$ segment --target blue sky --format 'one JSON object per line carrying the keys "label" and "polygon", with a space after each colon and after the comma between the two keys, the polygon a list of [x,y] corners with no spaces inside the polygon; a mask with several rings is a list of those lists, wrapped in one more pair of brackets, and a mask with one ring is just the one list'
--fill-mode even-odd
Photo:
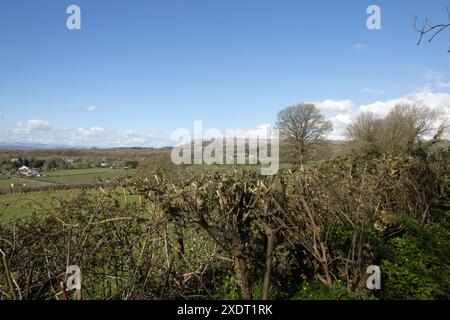
{"label": "blue sky", "polygon": [[[416,45],[418,37],[412,27],[415,14],[422,18],[426,16],[433,22],[445,22],[447,18],[445,6],[450,4],[448,0],[366,0],[312,1],[215,0],[108,1],[104,0],[75,1],[51,0],[35,1],[1,0],[0,8],[0,142],[37,142],[62,145],[97,146],[101,147],[127,145],[148,146],[170,144],[168,137],[177,128],[192,128],[194,120],[201,120],[207,128],[256,128],[262,125],[275,123],[277,112],[287,106],[302,102],[316,102],[335,124],[334,138],[342,138],[344,125],[362,109],[382,113],[399,101],[418,100],[450,113],[450,77],[449,30],[429,44]],[[81,9],[81,30],[67,30],[66,25],[66,7],[76,3]],[[371,3],[381,7],[382,30],[369,30],[366,26],[367,8]]]}

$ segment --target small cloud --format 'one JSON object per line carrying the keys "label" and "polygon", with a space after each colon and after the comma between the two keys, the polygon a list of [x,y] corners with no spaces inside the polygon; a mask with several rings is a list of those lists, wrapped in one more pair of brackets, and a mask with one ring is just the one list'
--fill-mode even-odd
{"label": "small cloud", "polygon": [[432,83],[427,83],[426,87],[427,86],[434,86],[438,88],[450,88],[450,82],[449,82],[445,80],[445,75],[443,72],[431,70],[427,70],[425,73],[425,79],[431,82]]}
{"label": "small cloud", "polygon": [[86,110],[87,112],[91,112],[92,113],[96,112],[96,106],[93,105],[86,108]]}
{"label": "small cloud", "polygon": [[338,114],[334,116],[327,118],[332,122],[333,126],[333,130],[328,136],[329,139],[334,140],[345,140],[346,138],[346,128],[352,121],[351,112],[347,112],[347,113]]}
{"label": "small cloud", "polygon": [[18,131],[27,132],[41,130],[49,130],[50,128],[50,124],[48,121],[36,119],[32,119],[34,120],[28,120],[25,122],[18,122],[16,125],[15,129]]}
{"label": "small cloud", "polygon": [[364,88],[363,90],[362,88],[362,92],[367,93],[371,95],[381,95],[385,94],[385,90],[381,89],[368,88]]}
{"label": "small cloud", "polygon": [[132,146],[143,145],[145,144],[153,138],[154,138],[154,135],[150,133],[146,134],[135,133],[133,130],[129,129],[128,130],[122,131],[115,134],[115,138],[114,139],[116,144],[120,146]]}
{"label": "small cloud", "polygon": [[337,100],[327,99],[320,102],[311,102],[314,104],[321,110],[327,112],[343,112],[348,111],[352,109],[353,105],[352,101],[348,99],[344,100]]}
{"label": "small cloud", "polygon": [[105,132],[105,129],[100,127],[94,127],[90,128],[79,128],[77,131],[78,135],[78,139],[83,140],[87,140],[89,141],[95,138],[98,138],[103,136]]}
{"label": "small cloud", "polygon": [[356,49],[364,49],[368,48],[368,44],[362,43],[356,43],[353,47]]}
{"label": "small cloud", "polygon": [[271,125],[268,123],[264,123],[260,125],[253,129],[247,130],[248,136],[250,138],[266,137],[268,136]]}

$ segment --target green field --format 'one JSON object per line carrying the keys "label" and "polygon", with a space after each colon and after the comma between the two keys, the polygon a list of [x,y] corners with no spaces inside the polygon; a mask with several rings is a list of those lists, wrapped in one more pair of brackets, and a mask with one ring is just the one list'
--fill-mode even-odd
{"label": "green field", "polygon": [[17,177],[14,177],[10,178],[0,179],[0,189],[9,188],[11,184],[19,185],[25,185],[25,187],[36,187],[52,185],[52,183],[50,183],[33,179],[29,179]]}
{"label": "green field", "polygon": [[[9,179],[0,179],[0,188],[9,188],[11,183],[15,183],[26,184],[26,187],[52,186],[57,186],[63,184],[71,184],[76,185],[94,183],[100,181],[114,180],[120,177],[130,177],[135,175],[136,170],[132,169],[125,170],[115,169],[105,169],[95,168],[93,169],[85,169],[63,170],[53,171],[45,173],[42,177],[31,179],[17,177],[13,177]],[[82,191],[78,190],[67,190],[51,191],[47,191],[27,193],[19,193],[0,195],[0,220],[4,221],[9,219],[22,217],[34,212],[42,210],[48,210],[55,206],[59,200],[65,199],[66,200],[77,196]],[[223,172],[244,167],[248,169],[260,170],[260,166],[252,166],[246,165],[242,166],[216,165],[193,165],[185,167],[185,173],[196,175],[208,171],[219,171]],[[279,168],[288,168],[292,165],[281,164]],[[88,192],[94,194],[99,192],[98,189],[93,189]],[[129,196],[130,201],[137,196]],[[122,194],[122,189],[117,192]]]}
{"label": "green field", "polygon": [[[23,193],[17,193],[2,195],[0,195],[0,222],[24,217],[33,213],[44,213],[52,209],[62,200],[69,200],[79,196],[82,191],[78,189],[76,190],[67,190]],[[127,200],[130,203],[139,201],[139,196],[128,192],[126,192],[126,200],[124,196],[123,190],[120,186],[115,188],[110,188],[105,190],[109,193],[112,193],[119,201],[121,203],[125,203]],[[100,194],[99,189],[91,189],[86,192],[91,196],[96,196]]]}
{"label": "green field", "polygon": [[59,199],[68,199],[77,195],[79,191],[57,191],[47,192],[14,194],[0,195],[0,220],[8,220],[12,218],[16,218],[26,216],[40,209],[45,210],[51,209],[56,204]]}
{"label": "green field", "polygon": [[11,184],[21,185],[25,185],[25,187],[37,187],[64,184],[72,184],[76,185],[93,183],[101,181],[110,181],[118,178],[134,176],[136,170],[132,169],[101,169],[95,168],[93,169],[86,169],[64,170],[53,171],[44,173],[44,176],[36,178],[30,178],[12,177],[8,179],[0,179],[0,189],[9,188]]}
{"label": "green field", "polygon": [[131,177],[135,175],[135,170],[131,169],[126,170],[116,169],[79,169],[75,170],[65,170],[50,172],[41,177],[37,178],[37,180],[42,181],[59,184],[81,184],[94,183],[100,181],[114,180],[115,179],[125,177]]}
{"label": "green field", "polygon": [[46,172],[44,175],[47,177],[54,177],[77,175],[86,175],[97,174],[101,175],[110,172],[119,173],[129,172],[133,171],[132,169],[128,170],[122,169],[98,168],[92,168],[90,169],[77,169],[59,170]]}
{"label": "green field", "polygon": [[[5,189],[9,188],[11,184],[22,185],[25,189],[29,187],[34,187],[57,186],[63,184],[71,184],[76,185],[94,183],[101,181],[109,181],[124,177],[133,177],[136,171],[132,169],[127,170],[111,169],[78,169],[76,170],[62,170],[49,172],[41,177],[32,179],[17,177],[12,177],[8,179],[0,179],[0,189]],[[51,209],[58,201],[63,199],[67,200],[78,195],[81,190],[62,190],[60,191],[50,191],[27,193],[17,193],[0,195],[0,220],[5,220],[25,216],[35,211]],[[97,193],[96,188],[88,192]]]}

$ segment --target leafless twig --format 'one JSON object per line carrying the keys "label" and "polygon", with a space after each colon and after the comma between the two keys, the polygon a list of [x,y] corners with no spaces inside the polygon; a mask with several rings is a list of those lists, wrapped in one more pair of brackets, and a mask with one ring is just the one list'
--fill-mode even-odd
{"label": "leafless twig", "polygon": [[[432,42],[435,37],[450,26],[450,13],[448,7],[447,8],[448,22],[439,24],[431,25],[430,26],[429,21],[427,17],[425,17],[425,21],[422,27],[418,27],[417,24],[418,17],[416,16],[415,15],[414,23],[414,27],[415,31],[419,33],[419,38],[417,44],[418,45],[420,45],[424,36],[428,34],[431,34],[430,39],[429,37],[428,42]],[[450,47],[448,51],[450,54]]]}

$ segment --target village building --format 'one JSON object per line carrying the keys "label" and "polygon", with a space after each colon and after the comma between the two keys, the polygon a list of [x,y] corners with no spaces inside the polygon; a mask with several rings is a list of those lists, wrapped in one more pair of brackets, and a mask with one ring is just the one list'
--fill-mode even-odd
{"label": "village building", "polygon": [[18,169],[18,173],[23,176],[30,177],[40,177],[40,174],[38,170],[36,169],[31,169],[28,167],[24,165]]}

